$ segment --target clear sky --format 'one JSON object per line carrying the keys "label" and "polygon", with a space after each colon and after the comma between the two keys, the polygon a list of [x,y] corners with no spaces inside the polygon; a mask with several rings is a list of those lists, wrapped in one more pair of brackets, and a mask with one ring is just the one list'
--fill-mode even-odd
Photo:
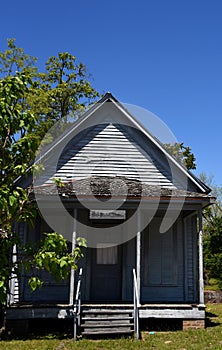
{"label": "clear sky", "polygon": [[0,6],[0,50],[6,50],[6,38],[16,38],[16,43],[28,53],[38,57],[38,64],[41,69],[49,56],[65,51],[69,51],[85,64],[92,75],[92,85],[101,93],[109,91],[120,101],[140,106],[154,113],[171,129],[177,140],[191,147],[197,159],[197,175],[203,171],[210,175],[214,175],[215,184],[222,185],[222,47],[222,0],[114,0],[110,1],[94,0],[40,0],[36,1],[24,0],[2,0]]}

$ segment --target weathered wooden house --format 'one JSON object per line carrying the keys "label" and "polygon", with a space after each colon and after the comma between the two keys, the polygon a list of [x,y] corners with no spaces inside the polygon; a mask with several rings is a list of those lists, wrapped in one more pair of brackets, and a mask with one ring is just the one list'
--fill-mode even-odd
{"label": "weathered wooden house", "polygon": [[[77,272],[71,271],[69,280],[56,283],[46,273],[40,272],[45,281],[42,288],[32,293],[29,289],[26,276],[12,279],[6,314],[6,320],[10,326],[14,323],[26,325],[28,320],[39,318],[60,318],[73,317],[79,327],[77,331],[83,334],[108,333],[129,333],[134,330],[138,331],[138,323],[140,319],[179,319],[184,327],[204,327],[205,317],[202,246],[202,209],[213,202],[209,194],[210,189],[193,175],[170,154],[161,143],[146,130],[111,94],[107,93],[103,98],[86,112],[64,135],[54,142],[48,150],[39,157],[45,165],[45,171],[35,184],[34,189],[41,215],[33,229],[22,223],[18,227],[18,232],[24,241],[34,241],[40,239],[41,232],[48,231],[48,226],[61,233],[75,246],[77,236],[85,237],[88,246],[80,263],[80,268]],[[52,178],[60,178],[66,185],[58,189]],[[21,179],[19,184],[28,185],[28,180]]]}

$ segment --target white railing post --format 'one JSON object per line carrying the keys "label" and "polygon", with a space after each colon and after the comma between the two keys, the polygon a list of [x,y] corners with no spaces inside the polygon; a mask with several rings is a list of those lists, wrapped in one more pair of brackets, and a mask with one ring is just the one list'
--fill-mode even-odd
{"label": "white railing post", "polygon": [[135,269],[133,269],[133,289],[134,307],[134,329],[137,341],[140,337],[139,332],[139,308],[140,304],[138,290],[138,283],[137,281]]}
{"label": "white railing post", "polygon": [[79,324],[80,326],[80,321],[81,303],[81,289],[82,273],[83,269],[81,268],[80,267],[79,276],[79,277],[77,285],[76,294],[74,303],[73,307],[74,325],[74,340],[78,339],[77,338],[77,331]]}

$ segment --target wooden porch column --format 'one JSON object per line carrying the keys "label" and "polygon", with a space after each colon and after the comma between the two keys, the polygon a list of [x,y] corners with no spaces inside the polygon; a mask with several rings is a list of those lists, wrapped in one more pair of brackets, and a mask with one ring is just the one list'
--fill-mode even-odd
{"label": "wooden porch column", "polygon": [[199,228],[199,302],[200,304],[204,304],[204,286],[203,269],[203,249],[202,234],[203,236],[202,227],[202,211],[201,208],[198,212]]}
{"label": "wooden porch column", "polygon": [[139,209],[137,211],[137,232],[136,257],[136,266],[137,280],[138,290],[139,302],[140,300],[141,280],[141,213]]}
{"label": "wooden porch column", "polygon": [[[72,241],[72,252],[75,248],[76,244],[77,226],[77,208],[75,208],[73,212],[73,224]],[[71,268],[70,279],[70,287],[69,300],[69,304],[72,305],[73,305],[74,299],[74,290],[75,276],[75,272],[73,268]]]}

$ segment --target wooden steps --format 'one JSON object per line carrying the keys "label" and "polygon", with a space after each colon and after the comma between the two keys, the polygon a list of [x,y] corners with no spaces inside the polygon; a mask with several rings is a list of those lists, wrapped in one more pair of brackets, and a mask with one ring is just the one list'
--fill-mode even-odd
{"label": "wooden steps", "polygon": [[80,327],[81,335],[86,336],[97,336],[101,335],[105,336],[116,335],[130,335],[134,333],[134,328],[133,307],[129,306],[119,305],[82,305],[81,310],[81,322]]}

